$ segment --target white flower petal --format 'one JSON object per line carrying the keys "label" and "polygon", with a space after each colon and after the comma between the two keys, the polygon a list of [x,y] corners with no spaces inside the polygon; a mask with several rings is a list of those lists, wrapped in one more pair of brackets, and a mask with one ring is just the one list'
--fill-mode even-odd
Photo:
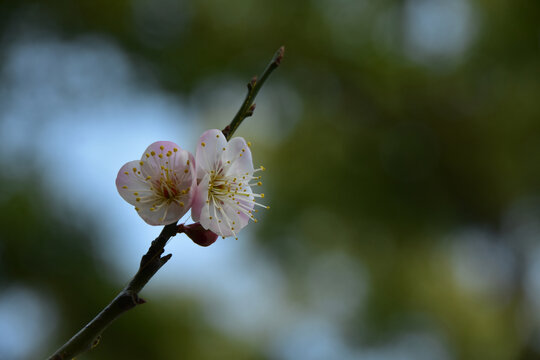
{"label": "white flower petal", "polygon": [[174,223],[180,219],[186,212],[186,206],[180,206],[177,202],[173,202],[169,204],[164,203],[159,207],[156,208],[152,207],[148,207],[140,208],[138,213],[148,224],[153,225],[166,225]]}
{"label": "white flower petal", "polygon": [[[206,204],[208,208],[207,202],[208,198],[208,190],[209,176],[210,175],[206,174],[197,187],[194,196],[191,211],[191,215],[192,219],[196,222],[200,222],[201,216],[201,212]],[[205,229],[209,229],[206,226]]]}
{"label": "white flower petal", "polygon": [[195,158],[197,166],[197,178],[202,179],[205,173],[208,173],[212,170],[216,171],[218,166],[220,166],[221,155],[228,144],[221,130],[213,129],[207,131],[202,134],[198,143]]}
{"label": "white flower petal", "polygon": [[240,222],[238,216],[233,208],[226,204],[224,204],[217,206],[211,202],[209,206],[204,206],[201,215],[201,225],[206,228],[219,235],[224,237],[235,236],[237,235],[240,229]]}
{"label": "white flower petal", "polygon": [[[202,225],[204,229],[211,230],[211,224],[212,220],[209,213],[210,209],[210,205],[205,203],[201,209],[201,211],[197,220]],[[218,232],[213,231],[216,233]]]}
{"label": "white flower petal", "polygon": [[160,220],[163,216],[165,210],[164,208],[159,210],[160,211],[153,211],[149,209],[152,207],[143,207],[145,208],[140,208],[140,209],[137,213],[144,221],[150,225],[167,225],[162,223]]}
{"label": "white flower petal", "polygon": [[246,175],[246,172],[250,177],[253,173],[253,163],[250,149],[244,139],[239,137],[237,137],[230,140],[227,146],[227,148],[223,155],[223,163],[228,165],[226,168],[226,174],[231,176]]}
{"label": "white flower petal", "polygon": [[[240,214],[238,214],[240,226],[238,227],[242,228],[245,227],[248,223],[251,217],[248,215],[254,208],[254,199],[251,188],[248,186],[245,192],[250,195],[244,196],[236,196],[236,206],[243,210],[241,212],[238,208],[236,209],[237,213],[240,212]],[[245,213],[245,210],[248,214]]]}

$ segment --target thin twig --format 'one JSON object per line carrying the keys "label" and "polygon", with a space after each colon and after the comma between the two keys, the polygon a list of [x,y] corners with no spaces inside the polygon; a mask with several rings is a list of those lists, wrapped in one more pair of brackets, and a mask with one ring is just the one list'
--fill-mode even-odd
{"label": "thin twig", "polygon": [[[145,302],[138,294],[163,265],[171,258],[172,254],[162,256],[165,246],[171,237],[182,231],[175,223],[165,226],[158,237],[153,241],[147,252],[141,259],[139,270],[124,289],[92,320],[53,354],[47,360],[68,360],[95,347],[100,341],[102,332],[118,317],[122,314]],[[272,71],[279,66],[285,49],[281,47],[276,53],[258,81],[255,76],[248,85],[248,93],[240,109],[229,125],[223,131],[228,140],[230,138],[245,118],[252,115],[255,108],[254,100],[259,90]]]}
{"label": "thin twig", "polygon": [[224,135],[228,141],[245,118],[253,115],[255,108],[255,104],[253,103],[258,92],[268,77],[280,64],[283,58],[285,49],[283,45],[278,50],[264,71],[260,78],[255,77],[247,84],[248,92],[244,101],[237,113],[231,122],[223,131]]}

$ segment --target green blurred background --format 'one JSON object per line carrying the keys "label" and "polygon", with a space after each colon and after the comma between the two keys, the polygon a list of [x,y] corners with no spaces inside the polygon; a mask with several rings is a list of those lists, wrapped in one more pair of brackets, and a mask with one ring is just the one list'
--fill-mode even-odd
{"label": "green blurred background", "polygon": [[33,1],[0,1],[0,360],[44,359],[108,303],[136,271],[140,258],[161,228],[147,226],[118,195],[113,183],[120,165],[137,158],[152,141],[171,140],[192,151],[200,133],[208,128],[222,128],[230,121],[245,95],[245,83],[262,70],[278,46],[286,45],[285,60],[259,94],[256,113],[236,133],[253,142],[254,163],[266,166],[263,189],[271,209],[260,214],[260,222],[243,230],[238,241],[224,239],[205,249],[178,235],[167,247],[174,257],[140,294],[149,302],[122,317],[107,330],[99,347],[79,359],[444,359],[539,359],[540,351],[540,2],[521,0],[362,0],[234,1],[201,0]]}

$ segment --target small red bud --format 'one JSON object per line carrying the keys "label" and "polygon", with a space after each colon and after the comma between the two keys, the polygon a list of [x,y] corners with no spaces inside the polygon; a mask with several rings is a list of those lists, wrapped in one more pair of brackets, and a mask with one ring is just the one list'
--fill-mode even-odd
{"label": "small red bud", "polygon": [[210,245],[214,243],[217,239],[218,235],[209,230],[204,229],[200,223],[194,223],[189,225],[178,225],[178,232],[182,232],[186,234],[192,241],[198,245],[205,247]]}

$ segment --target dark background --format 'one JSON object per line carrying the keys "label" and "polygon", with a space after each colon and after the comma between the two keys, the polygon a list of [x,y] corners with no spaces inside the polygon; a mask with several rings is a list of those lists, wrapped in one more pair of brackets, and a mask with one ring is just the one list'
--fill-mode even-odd
{"label": "dark background", "polygon": [[[141,294],[149,302],[122,317],[105,332],[101,345],[82,359],[540,359],[540,140],[540,2],[520,0],[371,0],[227,1],[207,0],[27,1],[0,1],[0,272],[0,359],[44,359],[98,312],[133,275],[141,255],[160,229],[146,226],[114,192],[115,171],[124,163],[137,158],[151,141],[174,140],[190,151],[202,130],[226,126],[243,99],[246,81],[261,71],[279,46],[286,45],[286,58],[259,94],[256,113],[236,133],[253,141],[253,159],[266,167],[264,191],[271,208],[235,242],[227,238],[205,250],[183,239],[167,248],[174,257]],[[109,166],[110,171],[99,171],[92,161]],[[110,184],[105,197],[97,184]]]}

